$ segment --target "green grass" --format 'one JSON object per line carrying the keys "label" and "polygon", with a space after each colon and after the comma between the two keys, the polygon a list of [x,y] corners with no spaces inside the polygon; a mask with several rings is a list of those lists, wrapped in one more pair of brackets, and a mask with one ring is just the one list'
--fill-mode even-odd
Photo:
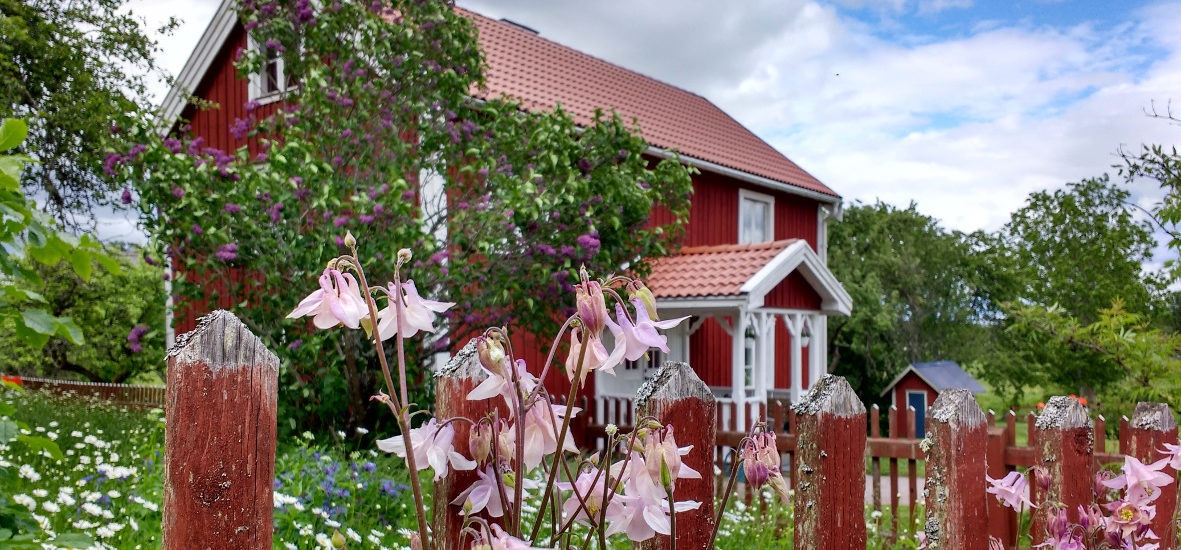
{"label": "green grass", "polygon": [[[52,399],[37,393],[22,393],[0,389],[0,401],[16,407],[11,419],[25,424],[27,433],[52,438],[64,454],[61,461],[14,441],[0,443],[0,529],[29,534],[39,542],[64,541],[67,534],[82,534],[99,543],[101,548],[160,548],[161,529],[163,433],[164,420],[161,411],[127,411],[92,402]],[[400,459],[356,446],[322,445],[309,437],[281,443],[276,458],[276,492],[280,501],[275,508],[275,548],[311,548],[338,529],[349,537],[356,548],[404,547],[408,540],[396,530],[409,524],[409,491],[405,490],[405,473]],[[0,547],[18,547],[14,541],[0,541]]]}

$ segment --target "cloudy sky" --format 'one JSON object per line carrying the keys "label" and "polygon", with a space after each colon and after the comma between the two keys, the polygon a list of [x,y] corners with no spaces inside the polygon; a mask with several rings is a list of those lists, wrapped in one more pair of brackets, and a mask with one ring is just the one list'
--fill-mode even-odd
{"label": "cloudy sky", "polygon": [[[1030,192],[1110,172],[1119,147],[1138,149],[1142,143],[1181,144],[1181,127],[1145,117],[1154,104],[1162,111],[1172,99],[1181,112],[1181,3],[1126,1],[867,0],[722,2],[698,0],[560,2],[549,0],[460,0],[460,5],[494,18],[507,18],[537,30],[542,36],[707,97],[847,199],[871,202],[878,199],[904,207],[911,201],[950,228],[997,230]],[[179,32],[162,42],[165,68],[178,73],[218,5],[212,0],[133,1],[133,9],[153,23],[173,14],[185,20]],[[1142,203],[1151,203],[1159,193],[1144,186],[1135,192]]]}

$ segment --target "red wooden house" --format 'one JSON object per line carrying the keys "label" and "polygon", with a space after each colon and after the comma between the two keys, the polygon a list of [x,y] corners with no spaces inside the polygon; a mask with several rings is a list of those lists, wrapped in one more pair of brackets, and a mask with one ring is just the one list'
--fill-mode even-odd
{"label": "red wooden house", "polygon": [[902,409],[912,406],[915,410],[916,436],[920,438],[925,437],[925,420],[926,412],[944,390],[958,388],[966,389],[975,394],[985,393],[985,388],[954,361],[944,360],[911,364],[895,377],[879,395],[883,397],[890,393],[892,405]]}
{"label": "red wooden house", "polygon": [[[664,157],[675,148],[682,160],[697,168],[690,220],[679,255],[659,260],[649,281],[664,316],[693,315],[692,319],[671,333],[669,358],[651,357],[652,364],[662,359],[688,360],[722,400],[737,402],[734,422],[740,430],[746,423],[748,405],[764,402],[768,395],[783,394],[795,400],[826,370],[826,316],[850,313],[851,299],[826,267],[826,221],[839,213],[841,197],[704,98],[551,41],[524,27],[460,10],[475,21],[488,66],[486,88],[472,91],[476,97],[512,96],[528,109],[545,110],[559,104],[579,122],[591,123],[595,109],[616,110],[624,119],[637,121],[652,157]],[[284,85],[281,65],[274,68],[272,77],[239,80],[230,59],[239,48],[255,47],[234,13],[235,0],[224,0],[161,108],[167,121],[184,115],[209,145],[230,151],[242,145],[227,130],[247,100],[264,102]],[[596,396],[631,396],[648,372],[646,363],[617,369],[618,376],[600,375],[594,380]],[[220,104],[221,109],[197,112],[185,105],[183,89]],[[561,396],[565,376],[556,372],[551,389]],[[530,364],[545,360],[525,355]]]}

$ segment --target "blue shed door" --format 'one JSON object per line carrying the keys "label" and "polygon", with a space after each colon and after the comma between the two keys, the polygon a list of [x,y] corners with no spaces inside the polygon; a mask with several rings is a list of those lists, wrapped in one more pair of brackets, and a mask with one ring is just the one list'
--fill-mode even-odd
{"label": "blue shed door", "polygon": [[907,391],[907,406],[915,408],[915,424],[916,436],[919,438],[925,438],[925,422],[926,404],[927,396],[925,391],[921,392],[915,391]]}

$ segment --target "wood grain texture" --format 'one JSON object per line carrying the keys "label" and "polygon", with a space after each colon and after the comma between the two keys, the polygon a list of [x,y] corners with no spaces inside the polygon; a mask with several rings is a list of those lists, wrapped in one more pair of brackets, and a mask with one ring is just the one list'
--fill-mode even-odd
{"label": "wood grain texture", "polygon": [[867,543],[864,503],[866,432],[866,410],[845,379],[834,375],[827,375],[793,407],[798,416],[797,469],[798,484],[795,495],[795,548],[802,550],[863,550]]}
{"label": "wood grain texture", "polygon": [[[701,473],[701,479],[678,479],[673,487],[675,501],[693,500],[701,503],[699,509],[677,513],[677,544],[679,549],[707,549],[714,526],[714,459],[713,452],[716,434],[716,403],[711,391],[688,364],[680,362],[664,362],[654,379],[642,385],[637,395],[635,419],[652,415],[662,424],[673,426],[677,446],[693,445],[693,450],[682,458],[684,464]],[[659,535],[640,544],[641,549],[657,550],[671,547],[669,537]]]}
{"label": "wood grain texture", "polygon": [[1035,465],[1046,469],[1050,479],[1049,487],[1043,490],[1032,475],[1030,481],[1031,498],[1038,507],[1033,510],[1031,533],[1035,545],[1045,542],[1047,514],[1053,511],[1053,507],[1042,503],[1064,503],[1069,523],[1079,522],[1078,506],[1088,507],[1094,500],[1094,471],[1093,424],[1086,411],[1076,398],[1065,396],[1054,396],[1047,403],[1043,411],[1038,417],[1031,435],[1035,449]]}
{"label": "wood grain texture", "polygon": [[984,416],[971,393],[964,389],[950,389],[939,395],[929,413],[928,438],[923,444],[926,449],[926,483],[925,487],[927,548],[934,550],[986,550],[988,546],[988,517],[986,504],[985,475],[988,434]]}
{"label": "wood grain texture", "polygon": [[167,356],[167,376],[163,514],[163,546],[166,550],[197,549],[240,550],[271,549],[273,536],[273,492],[276,428],[276,403],[279,360],[232,314],[221,309],[202,318],[196,329],[180,337]]}
{"label": "wood grain texture", "polygon": [[[1161,452],[1165,443],[1178,444],[1178,427],[1169,405],[1162,403],[1139,402],[1135,407],[1128,431],[1127,454],[1148,465],[1165,457]],[[1156,515],[1152,522],[1152,529],[1160,538],[1160,550],[1175,550],[1176,528],[1172,520],[1177,504],[1177,489],[1172,485],[1164,488],[1155,502],[1156,508]],[[1162,472],[1176,479],[1176,471],[1166,465]]]}

